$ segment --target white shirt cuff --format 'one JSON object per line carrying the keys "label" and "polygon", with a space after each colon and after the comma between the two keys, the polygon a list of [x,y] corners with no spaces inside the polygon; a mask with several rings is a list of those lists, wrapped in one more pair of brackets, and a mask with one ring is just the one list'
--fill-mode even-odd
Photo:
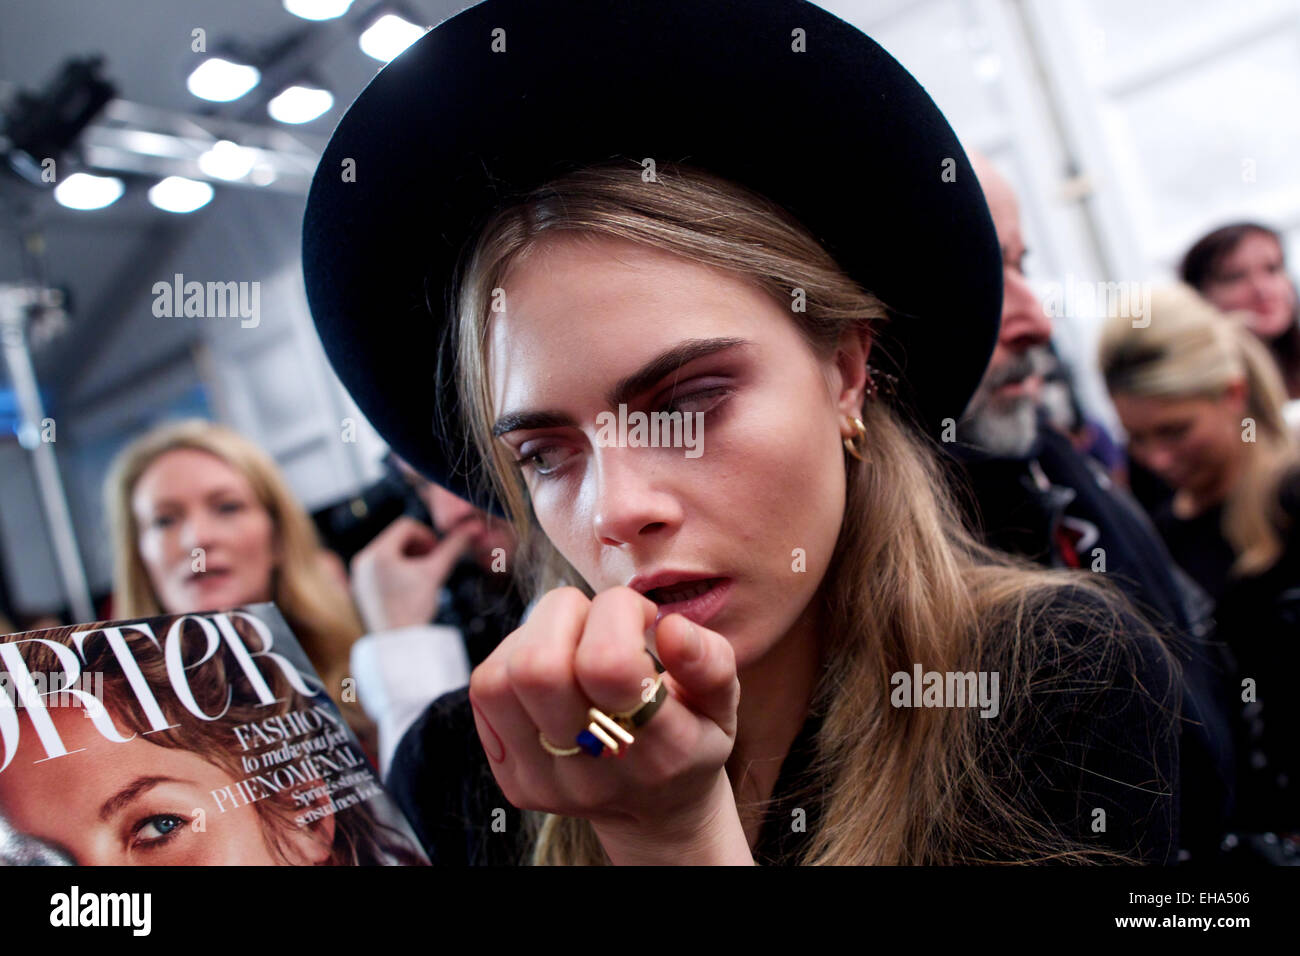
{"label": "white shirt cuff", "polygon": [[422,625],[377,632],[363,636],[353,645],[350,655],[351,673],[356,682],[358,702],[378,727],[381,779],[386,778],[393,754],[403,734],[433,700],[468,684],[470,664],[462,635],[457,629],[443,625]]}

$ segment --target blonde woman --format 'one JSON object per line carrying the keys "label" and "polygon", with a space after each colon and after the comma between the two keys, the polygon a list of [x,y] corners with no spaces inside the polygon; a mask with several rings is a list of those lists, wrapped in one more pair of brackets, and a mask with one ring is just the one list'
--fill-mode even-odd
{"label": "blonde woman", "polygon": [[1173,554],[1217,601],[1217,633],[1234,650],[1239,680],[1250,679],[1252,694],[1239,727],[1237,806],[1233,822],[1243,850],[1270,862],[1283,862],[1300,852],[1300,816],[1292,782],[1300,777],[1295,745],[1300,713],[1290,676],[1300,662],[1295,639],[1300,627],[1300,450],[1282,415],[1285,392],[1277,368],[1264,345],[1239,322],[1222,313],[1187,286],[1175,286],[1153,294],[1149,328],[1134,328],[1129,319],[1115,318],[1104,327],[1100,345],[1101,369],[1129,438],[1131,455],[1174,487],[1174,496],[1154,517]]}
{"label": "blonde woman", "polygon": [[[510,516],[521,538],[519,576],[536,602],[528,618],[472,674],[469,688],[436,700],[402,740],[389,781],[436,863],[886,863],[1168,861],[1175,846],[1177,680],[1169,653],[1110,593],[1084,579],[1025,569],[980,548],[961,525],[927,439],[962,412],[998,333],[1000,257],[984,200],[951,129],[911,76],[863,34],[810,4],[600,4],[490,0],[449,19],[407,50],[362,93],[326,148],[307,207],[304,261],[313,314],[334,367],[393,447],[430,478]],[[782,134],[772,104],[797,103],[810,138]],[[649,415],[680,426],[670,441],[646,442]],[[384,174],[339,184],[344,158]],[[936,685],[970,676],[962,703]],[[795,25],[814,54],[788,53]],[[511,53],[494,53],[487,39],[500,30]]]}
{"label": "blonde woman", "polygon": [[1262,343],[1185,285],[1158,290],[1153,294],[1149,326],[1135,328],[1131,320],[1116,316],[1105,325],[1099,345],[1099,361],[1106,384],[1126,432],[1132,457],[1175,489],[1173,497],[1153,517],[1173,555],[1215,600],[1221,597],[1231,578],[1262,573],[1281,557],[1284,530],[1278,500],[1281,480],[1297,459],[1297,445],[1282,416],[1285,393],[1278,370]]}
{"label": "blonde woman", "polygon": [[290,490],[274,461],[252,442],[226,427],[200,419],[163,424],[135,440],[116,460],[105,489],[114,545],[114,616],[121,618],[215,610],[274,600],[363,744],[374,754],[374,729],[356,704],[341,698],[351,647],[363,630],[349,596],[330,574],[313,524]]}

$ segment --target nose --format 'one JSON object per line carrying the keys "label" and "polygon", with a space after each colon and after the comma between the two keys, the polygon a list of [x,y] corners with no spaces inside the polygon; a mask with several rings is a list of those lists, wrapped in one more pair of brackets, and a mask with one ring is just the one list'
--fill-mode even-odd
{"label": "nose", "polygon": [[214,541],[214,522],[212,518],[203,513],[203,509],[198,509],[186,515],[183,521],[179,538],[179,543],[187,555],[193,548],[202,548],[207,549]]}
{"label": "nose", "polygon": [[1006,269],[1004,277],[1003,306],[999,340],[1002,346],[1013,351],[1021,351],[1046,344],[1051,338],[1052,328],[1050,319],[1031,287],[1020,273],[1012,269]]}
{"label": "nose", "polygon": [[681,505],[674,496],[664,491],[656,476],[660,472],[655,457],[671,453],[670,449],[598,447],[594,451],[594,479],[596,486],[593,514],[593,530],[598,543],[604,546],[620,547],[644,541],[646,537],[671,533],[682,521]]}
{"label": "nose", "polygon": [[1259,270],[1251,273],[1249,281],[1250,293],[1255,302],[1261,303],[1267,301],[1270,291],[1268,278],[1265,272]]}
{"label": "nose", "polygon": [[1150,471],[1163,478],[1169,474],[1174,463],[1174,454],[1167,448],[1157,446],[1146,451],[1143,456],[1145,465]]}

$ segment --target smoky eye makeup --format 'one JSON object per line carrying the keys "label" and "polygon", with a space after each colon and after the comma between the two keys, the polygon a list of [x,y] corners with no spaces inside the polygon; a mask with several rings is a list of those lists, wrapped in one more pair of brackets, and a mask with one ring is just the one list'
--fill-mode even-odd
{"label": "smoky eye makeup", "polygon": [[717,404],[716,399],[723,398],[735,391],[737,387],[735,377],[711,372],[695,375],[680,383],[674,383],[670,386],[657,392],[647,406],[647,411],[706,411]]}
{"label": "smoky eye makeup", "polygon": [[[627,402],[629,412],[700,414],[717,415],[732,396],[741,389],[747,376],[744,356],[749,349],[733,348],[690,360],[661,377],[660,383],[642,392],[648,399],[644,401]],[[556,433],[522,440],[517,447],[505,440],[514,467],[526,478],[530,473],[538,479],[552,478],[564,470],[564,464],[580,451],[572,448],[572,441]],[[683,370],[694,362],[700,363],[697,368],[684,375]]]}

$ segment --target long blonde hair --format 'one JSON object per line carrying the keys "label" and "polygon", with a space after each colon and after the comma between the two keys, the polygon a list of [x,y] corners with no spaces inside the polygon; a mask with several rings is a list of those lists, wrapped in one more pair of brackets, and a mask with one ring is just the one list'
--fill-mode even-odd
{"label": "long blonde hair", "polygon": [[[134,440],[115,460],[105,487],[114,553],[114,615],[121,618],[177,613],[177,609],[162,608],[137,547],[140,531],[131,501],[137,481],[153,462],[166,452],[184,449],[207,452],[242,474],[249,482],[260,504],[270,515],[282,556],[273,576],[272,597],[337,703],[347,671],[350,648],[364,630],[351,598],[326,576],[320,555],[321,543],[311,520],[292,493],[276,464],[262,449],[230,428],[203,420],[193,419],[162,424]],[[339,703],[351,723],[358,719],[358,708]]]}
{"label": "long blonde hair", "polygon": [[[1083,575],[1068,578],[1077,592],[1097,600],[1056,601],[1067,578],[991,552],[978,543],[963,524],[932,448],[884,401],[867,401],[863,415],[870,443],[868,463],[848,460],[847,504],[838,543],[816,600],[825,627],[828,659],[811,706],[823,717],[815,747],[814,779],[826,783],[823,815],[801,858],[806,864],[949,863],[993,858],[1085,862],[1113,859],[1115,854],[1068,839],[1016,806],[1015,797],[1030,789],[1018,776],[1009,742],[1037,719],[1028,706],[1006,722],[981,720],[966,708],[899,709],[889,704],[890,676],[919,662],[936,671],[1000,670],[1006,699],[1023,700],[1043,679],[1043,657],[1075,653],[1063,647],[1080,634],[1107,674],[1132,663],[1129,643],[1115,638],[1120,608],[1108,589]],[[476,476],[500,497],[519,533],[522,576],[533,597],[563,582],[592,590],[538,529],[520,476],[491,437],[486,341],[493,291],[546,234],[560,231],[633,240],[742,276],[788,304],[792,288],[806,290],[806,312],[791,314],[816,355],[828,359],[843,332],[863,323],[878,326],[886,313],[882,303],[850,280],[803,226],[766,198],[698,169],[659,166],[657,185],[641,182],[639,165],[600,164],[566,174],[492,217],[462,263],[454,315],[461,406],[486,469]],[[528,812],[533,863],[596,864],[608,862],[593,828],[584,820]]]}
{"label": "long blonde hair", "polygon": [[1277,495],[1283,473],[1300,461],[1295,437],[1289,430],[1282,409],[1287,396],[1278,367],[1265,346],[1241,324],[1232,320],[1187,285],[1178,284],[1153,291],[1147,325],[1135,327],[1129,317],[1113,316],[1104,325],[1099,343],[1099,363],[1110,393],[1153,399],[1221,398],[1232,383],[1244,382],[1247,415],[1254,425],[1254,441],[1243,441],[1246,466],[1223,502],[1222,530],[1236,557],[1232,570],[1235,575],[1258,574],[1274,564],[1284,548],[1281,528],[1284,519]]}

